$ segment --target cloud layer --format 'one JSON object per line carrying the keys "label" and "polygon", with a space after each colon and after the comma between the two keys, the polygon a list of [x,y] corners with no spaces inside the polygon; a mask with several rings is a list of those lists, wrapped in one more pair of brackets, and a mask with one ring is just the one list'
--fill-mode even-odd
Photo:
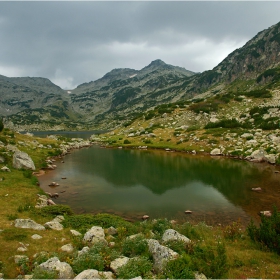
{"label": "cloud layer", "polygon": [[37,76],[46,77],[59,86],[70,89],[84,82],[88,82],[102,77],[106,73],[115,68],[129,68],[140,69],[149,64],[152,60],[161,59],[169,64],[180,66],[192,71],[199,72],[211,69],[235,49],[242,46],[260,31],[269,27],[279,21],[280,2],[212,2],[207,2],[0,2],[0,74],[8,76]]}

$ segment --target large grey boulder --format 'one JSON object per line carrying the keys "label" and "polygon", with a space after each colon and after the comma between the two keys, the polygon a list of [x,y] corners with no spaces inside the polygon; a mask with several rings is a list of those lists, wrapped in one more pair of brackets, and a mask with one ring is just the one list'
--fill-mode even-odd
{"label": "large grey boulder", "polygon": [[45,230],[45,227],[41,225],[30,219],[16,219],[15,222],[15,227],[21,228],[25,228],[37,230]]}
{"label": "large grey boulder", "polygon": [[276,155],[272,154],[267,154],[269,155],[265,155],[265,157],[264,157],[267,162],[271,164],[275,164],[276,162]]}
{"label": "large grey boulder", "polygon": [[173,241],[183,241],[185,243],[190,243],[191,241],[190,239],[183,235],[172,229],[169,229],[165,231],[162,237],[162,241],[164,242]]}
{"label": "large grey boulder", "polygon": [[113,279],[113,273],[111,272],[100,272],[94,269],[88,269],[86,270],[85,270],[76,276],[74,279]]}
{"label": "large grey boulder", "polygon": [[171,249],[166,247],[167,246],[160,245],[158,241],[153,239],[149,239],[148,242],[149,252],[152,254],[154,262],[154,266],[153,267],[156,272],[161,272],[164,268],[168,261],[178,258],[179,255]]}
{"label": "large grey boulder", "polygon": [[63,225],[56,221],[49,221],[51,222],[46,222],[44,225],[46,228],[55,230],[59,231],[63,229],[64,228]]}
{"label": "large grey boulder", "polygon": [[210,153],[210,155],[216,156],[217,155],[221,155],[222,153],[220,149],[218,148],[213,149]]}
{"label": "large grey boulder", "polygon": [[61,279],[73,279],[74,277],[74,273],[71,267],[68,263],[64,262],[60,262],[60,260],[56,257],[54,257],[39,265],[39,267],[45,270],[50,271],[57,271],[58,273],[58,278]]}
{"label": "large grey boulder", "polygon": [[115,273],[117,273],[118,269],[123,266],[126,265],[129,260],[129,258],[127,257],[121,257],[119,258],[118,258],[111,262],[110,267],[111,270]]}
{"label": "large grey boulder", "polygon": [[250,155],[251,161],[259,162],[266,161],[265,158],[265,156],[268,154],[262,149],[258,149],[260,150],[256,150]]}
{"label": "large grey boulder", "polygon": [[93,244],[98,242],[102,242],[107,243],[107,241],[105,239],[105,233],[103,228],[98,226],[93,226],[90,230],[86,232],[84,236],[83,241],[92,243]]}
{"label": "large grey boulder", "polygon": [[74,248],[72,244],[68,244],[64,245],[60,248],[61,250],[62,251],[68,253],[72,253],[74,250]]}
{"label": "large grey boulder", "polygon": [[13,167],[17,169],[22,169],[20,168],[27,169],[35,170],[35,166],[33,161],[30,156],[26,153],[21,151],[15,151],[14,155],[13,156]]}

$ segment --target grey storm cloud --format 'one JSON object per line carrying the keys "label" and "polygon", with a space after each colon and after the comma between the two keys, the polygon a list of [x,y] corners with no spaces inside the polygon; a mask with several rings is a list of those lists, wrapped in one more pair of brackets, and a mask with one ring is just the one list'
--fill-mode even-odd
{"label": "grey storm cloud", "polygon": [[152,60],[161,59],[167,63],[183,67],[189,70],[200,72],[211,69],[235,49],[240,47],[260,31],[269,27],[279,21],[280,2],[221,2],[217,1],[197,2],[133,2],[94,2],[0,2],[0,74],[8,76],[40,76],[48,78],[63,88],[73,88],[79,84],[100,78],[107,72],[115,68],[129,68],[140,69],[149,64]]}

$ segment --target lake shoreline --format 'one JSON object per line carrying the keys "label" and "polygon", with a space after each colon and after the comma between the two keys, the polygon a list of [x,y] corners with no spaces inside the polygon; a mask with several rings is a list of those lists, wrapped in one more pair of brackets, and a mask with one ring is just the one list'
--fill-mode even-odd
{"label": "lake shoreline", "polygon": [[[240,161],[245,160],[237,157],[230,157],[222,155],[216,156],[212,156],[208,153],[204,152],[205,153],[200,153],[194,154],[186,152],[187,151],[173,150],[167,151],[164,149],[156,148],[152,147],[148,147],[147,151],[148,150],[153,151],[157,151],[157,150],[162,152],[166,151],[167,153],[175,153],[179,155],[181,154],[201,156],[209,158],[216,158],[219,160],[224,158],[236,160]],[[113,149],[118,150],[119,147],[110,145],[104,145],[104,143],[100,142],[92,142],[92,145],[96,145],[100,148]],[[256,165],[260,167],[262,168],[260,169],[266,169],[266,167],[273,168],[275,169],[277,166],[269,164],[263,164],[263,162],[260,166],[259,163],[255,163],[249,162],[251,163],[255,166]],[[138,148],[139,147],[133,147],[131,146],[129,147],[126,146],[122,148],[125,150],[139,150]],[[76,150],[74,147],[67,152],[71,153],[71,151]],[[255,215],[254,220],[256,220],[256,216],[259,222],[259,218],[260,217]],[[119,212],[117,211],[112,211],[114,212],[108,212],[112,214]],[[109,213],[107,212],[102,212],[101,210],[101,213]],[[135,220],[140,220],[140,216],[139,218]],[[268,210],[266,209],[260,209],[263,210]],[[139,149],[141,150],[145,150],[143,149]],[[57,157],[53,157],[56,158],[57,160]],[[184,209],[187,210],[189,209]],[[145,213],[148,214],[150,213]]]}

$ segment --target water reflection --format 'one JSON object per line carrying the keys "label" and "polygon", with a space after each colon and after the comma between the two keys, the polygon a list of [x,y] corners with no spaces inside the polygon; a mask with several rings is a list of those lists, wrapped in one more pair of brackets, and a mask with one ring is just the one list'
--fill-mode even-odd
{"label": "water reflection", "polygon": [[[251,190],[252,186],[258,185],[262,182],[268,185],[280,182],[273,179],[274,174],[271,169],[246,162],[226,159],[197,156],[175,153],[169,153],[162,151],[146,151],[118,149],[103,149],[96,147],[92,147],[74,152],[65,158],[65,163],[60,165],[58,170],[40,178],[43,189],[48,189],[47,184],[51,181],[59,181],[61,190],[66,190],[59,200],[68,204],[75,209],[82,209],[87,212],[110,212],[130,216],[137,216],[147,213],[153,217],[185,218],[183,210],[190,209],[195,213],[191,218],[208,218],[214,215],[216,220],[235,220],[239,217],[245,220],[249,219],[247,206],[252,204],[251,200],[255,197]],[[61,177],[67,177],[67,181],[62,181]]]}

